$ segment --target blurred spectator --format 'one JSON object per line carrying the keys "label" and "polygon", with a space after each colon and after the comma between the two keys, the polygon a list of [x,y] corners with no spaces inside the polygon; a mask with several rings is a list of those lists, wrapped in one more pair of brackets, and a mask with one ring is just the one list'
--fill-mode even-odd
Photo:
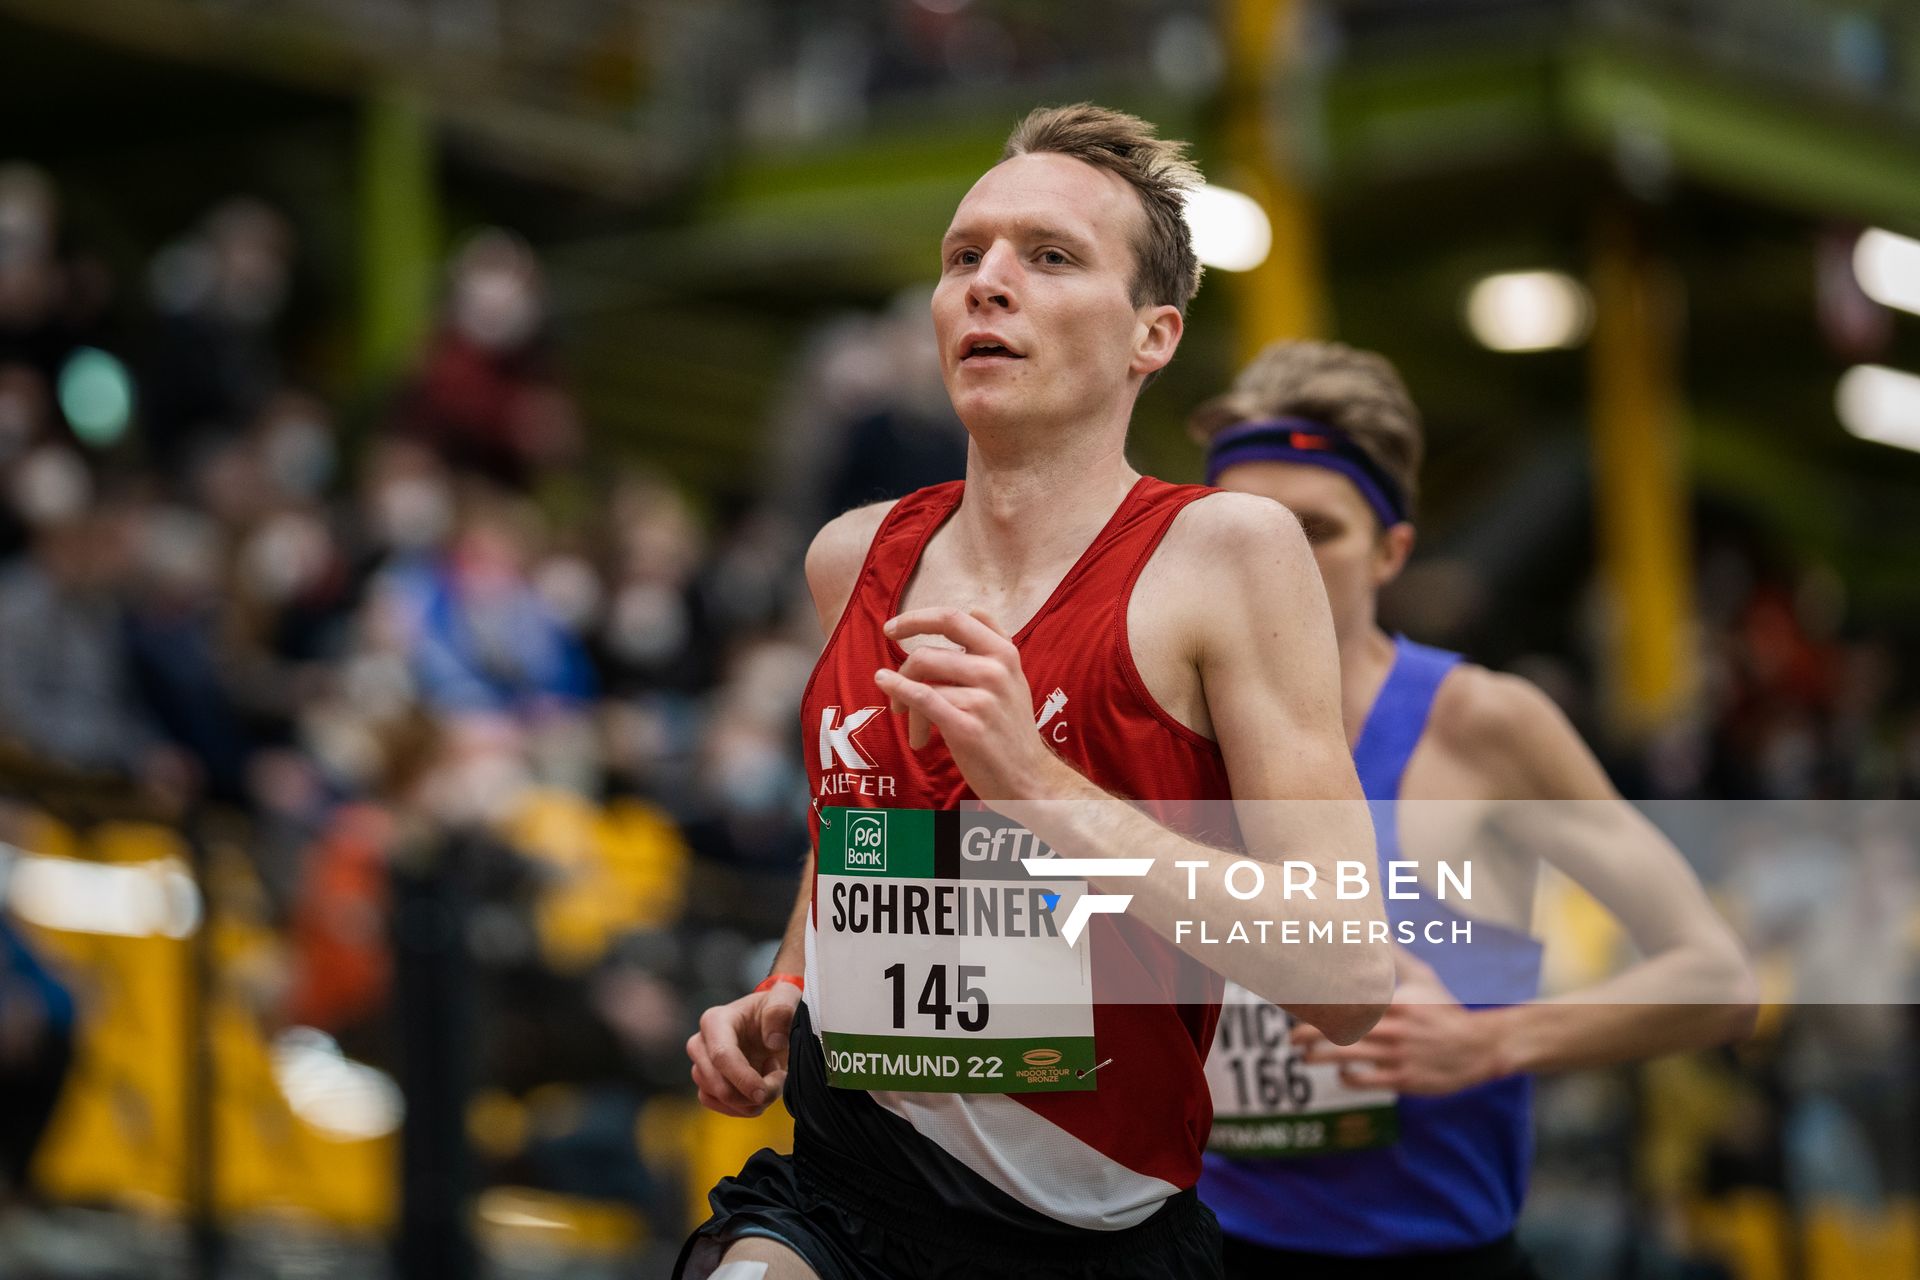
{"label": "blurred spectator", "polygon": [[541,468],[561,465],[578,455],[580,440],[576,409],[561,385],[543,331],[546,304],[542,268],[527,245],[509,232],[491,228],[475,234],[457,254],[452,265],[446,313],[417,374],[400,395],[392,418],[395,431],[432,448],[455,470],[470,471],[511,487],[527,488]]}
{"label": "blurred spectator", "polygon": [[597,685],[584,648],[540,594],[528,576],[538,539],[536,515],[520,501],[477,492],[444,554],[394,566],[385,573],[372,602],[381,641],[407,657],[422,702],[440,713],[500,713],[534,719],[544,712],[581,711]]}
{"label": "blurred spectator", "polygon": [[855,505],[901,496],[919,487],[963,476],[967,439],[946,395],[929,308],[930,287],[903,289],[884,312],[839,316],[817,327],[797,357],[774,410],[767,495],[802,545],[825,521]]}
{"label": "blurred spectator", "polygon": [[182,507],[165,507],[149,512],[140,527],[135,567],[125,592],[127,652],[138,689],[167,736],[197,757],[213,796],[235,802],[245,799],[248,758],[256,744],[229,696],[222,655],[226,617],[219,532],[210,520]]}
{"label": "blurred spectator", "polygon": [[396,837],[394,815],[377,804],[354,803],[341,806],[332,816],[323,837],[307,852],[289,926],[294,972],[283,1010],[287,1022],[322,1029],[352,1045],[357,1031],[384,1009],[390,983],[388,852]]}
{"label": "blurred spectator", "polygon": [[94,258],[62,254],[59,195],[48,174],[30,164],[0,164],[0,365],[17,362],[37,371],[48,387],[54,384],[68,355],[80,344],[97,340],[111,289],[106,271]]}
{"label": "blurred spectator", "polygon": [[184,755],[164,741],[138,695],[124,629],[124,612],[116,591],[125,587],[130,548],[130,512],[113,506],[90,507],[83,493],[69,509],[40,511],[30,551],[0,572],[0,686],[0,732],[52,763],[68,769],[113,772],[140,779],[176,796],[190,783],[191,773]]}
{"label": "blurred spectator", "polygon": [[209,448],[238,434],[278,388],[281,370],[277,325],[290,291],[295,244],[293,229],[283,214],[261,200],[243,197],[229,200],[212,209],[199,229],[159,253],[149,272],[149,289],[160,320],[143,376],[145,419],[152,455],[170,474],[181,475]]}
{"label": "blurred spectator", "polygon": [[[52,401],[46,382],[38,370],[26,363],[0,364],[0,489],[11,497],[24,459],[49,436],[52,420]],[[0,561],[26,548],[29,531],[22,519],[17,500],[0,500]]]}
{"label": "blurred spectator", "polygon": [[945,392],[941,361],[931,321],[929,290],[904,290],[876,325],[875,346],[886,370],[888,393],[882,401],[855,417],[847,427],[827,492],[828,510],[835,514],[870,502],[900,497],[919,488],[963,476],[968,440]]}
{"label": "blurred spectator", "polygon": [[693,587],[706,552],[705,539],[684,498],[670,485],[651,477],[629,476],[618,486],[611,504],[611,569],[608,598],[597,640],[598,658],[611,690],[630,694],[663,690],[690,694],[710,685],[717,665],[716,643],[703,602]]}

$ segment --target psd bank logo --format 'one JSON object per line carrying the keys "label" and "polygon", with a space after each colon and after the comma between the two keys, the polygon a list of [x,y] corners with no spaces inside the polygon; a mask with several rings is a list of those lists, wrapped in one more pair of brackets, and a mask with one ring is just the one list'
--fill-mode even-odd
{"label": "psd bank logo", "polygon": [[[1022,859],[1021,864],[1030,876],[1051,879],[1063,877],[1094,878],[1138,878],[1147,876],[1153,865],[1152,858],[1077,858],[1043,857]],[[1133,896],[1129,894],[1083,893],[1074,900],[1064,922],[1059,926],[1061,935],[1070,947],[1076,945],[1090,920],[1095,914],[1123,914]],[[1047,907],[1051,910],[1058,906],[1059,894],[1047,894]]]}
{"label": "psd bank logo", "polygon": [[845,833],[844,860],[848,871],[860,870],[884,872],[887,868],[886,845],[886,813],[867,811],[848,814]]}

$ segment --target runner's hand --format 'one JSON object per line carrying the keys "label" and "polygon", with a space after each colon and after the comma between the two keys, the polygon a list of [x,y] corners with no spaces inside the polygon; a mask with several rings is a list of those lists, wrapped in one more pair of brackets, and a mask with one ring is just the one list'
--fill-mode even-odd
{"label": "runner's hand", "polygon": [[789,982],[778,982],[764,992],[753,992],[729,1003],[709,1008],[700,1018],[700,1028],[685,1045],[692,1063],[691,1074],[702,1104],[721,1114],[743,1117],[758,1116],[779,1094],[787,1073],[789,1035],[802,990]]}
{"label": "runner's hand", "polygon": [[989,801],[1044,798],[1044,780],[1056,771],[1073,772],[1045,744],[1036,725],[1031,688],[1022,669],[1018,650],[983,611],[936,608],[906,612],[885,624],[888,636],[896,641],[927,635],[940,636],[959,648],[924,646],[912,650],[897,671],[881,668],[875,680],[895,711],[909,714],[909,743],[917,750],[929,741],[929,726],[937,728],[974,795]]}
{"label": "runner's hand", "polygon": [[1387,1089],[1409,1095],[1449,1095],[1501,1076],[1494,1020],[1460,1006],[1433,970],[1404,949],[1396,948],[1397,986],[1393,1002],[1373,1030],[1352,1045],[1335,1046],[1309,1024],[1297,1023],[1290,1032],[1306,1063],[1339,1062],[1342,1081],[1352,1088]]}

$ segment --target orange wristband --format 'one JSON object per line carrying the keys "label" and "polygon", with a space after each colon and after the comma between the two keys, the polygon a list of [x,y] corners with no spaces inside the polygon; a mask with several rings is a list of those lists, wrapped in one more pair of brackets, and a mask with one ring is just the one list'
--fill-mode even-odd
{"label": "orange wristband", "polygon": [[762,980],[754,989],[754,993],[763,993],[769,990],[775,985],[782,982],[790,983],[804,991],[804,977],[800,975],[783,973],[774,973]]}

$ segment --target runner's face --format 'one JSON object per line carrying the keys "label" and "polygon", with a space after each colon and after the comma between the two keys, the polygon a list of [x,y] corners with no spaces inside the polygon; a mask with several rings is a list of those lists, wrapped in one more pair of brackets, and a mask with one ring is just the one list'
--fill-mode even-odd
{"label": "runner's face", "polygon": [[1372,624],[1377,593],[1400,572],[1411,545],[1411,527],[1398,524],[1399,535],[1383,530],[1375,514],[1354,484],[1343,475],[1323,467],[1280,461],[1256,461],[1228,467],[1217,480],[1219,487],[1268,497],[1289,508],[1301,522],[1327,590],[1336,628],[1343,638]]}
{"label": "runner's face", "polygon": [[1007,160],[984,175],[962,201],[942,245],[942,272],[932,306],[947,391],[961,420],[975,430],[1005,423],[1049,422],[1129,411],[1139,379],[1170,360],[1179,335],[1178,311],[1171,307],[1135,307],[1130,296],[1136,265],[1134,244],[1147,216],[1132,188],[1117,175],[1059,154],[1031,154]]}

